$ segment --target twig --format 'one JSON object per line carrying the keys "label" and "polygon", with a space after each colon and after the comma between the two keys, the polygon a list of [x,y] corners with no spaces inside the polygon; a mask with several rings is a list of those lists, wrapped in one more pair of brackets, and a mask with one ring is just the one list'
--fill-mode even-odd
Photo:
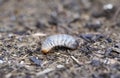
{"label": "twig", "polygon": [[48,68],[42,71],[37,73],[36,75],[37,77],[41,75],[43,75],[55,70],[55,68]]}
{"label": "twig", "polygon": [[67,50],[67,52],[73,60],[74,61],[79,65],[81,66],[83,64],[79,62],[75,57],[70,54],[69,50]]}
{"label": "twig", "polygon": [[120,12],[120,8],[118,8],[118,9],[115,13],[113,17],[113,21],[116,21],[118,16]]}
{"label": "twig", "polygon": [[52,68],[48,68],[44,70],[37,73],[36,74],[37,78],[38,77],[40,76],[48,73],[54,71],[58,69],[64,69],[66,67],[63,65],[57,65],[56,67]]}
{"label": "twig", "polygon": [[73,56],[70,57],[77,63],[77,64],[81,66],[82,64]]}
{"label": "twig", "polygon": [[32,34],[33,37],[45,36],[48,34],[40,33],[41,32]]}

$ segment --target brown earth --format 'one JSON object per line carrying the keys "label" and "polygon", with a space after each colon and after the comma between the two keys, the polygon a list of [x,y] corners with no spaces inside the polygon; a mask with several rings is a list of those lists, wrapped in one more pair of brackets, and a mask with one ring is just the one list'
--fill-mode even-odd
{"label": "brown earth", "polygon": [[[120,0],[0,0],[0,77],[3,78],[120,78],[120,4],[119,6]],[[61,33],[67,34],[71,35],[77,39],[79,43],[79,47],[75,50],[71,50],[59,48],[50,52],[47,54],[43,54],[41,51],[41,45],[45,38],[51,35],[55,34],[59,34]]]}

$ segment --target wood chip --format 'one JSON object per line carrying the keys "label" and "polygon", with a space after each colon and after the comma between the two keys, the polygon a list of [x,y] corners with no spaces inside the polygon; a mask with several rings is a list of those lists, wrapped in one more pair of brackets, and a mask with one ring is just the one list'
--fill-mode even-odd
{"label": "wood chip", "polygon": [[55,70],[54,68],[48,68],[44,70],[37,73],[36,76],[38,76],[43,75]]}
{"label": "wood chip", "polygon": [[73,56],[70,57],[79,65],[81,65],[81,63]]}
{"label": "wood chip", "polygon": [[47,34],[41,33],[35,33],[31,35],[34,37],[45,36],[47,36]]}

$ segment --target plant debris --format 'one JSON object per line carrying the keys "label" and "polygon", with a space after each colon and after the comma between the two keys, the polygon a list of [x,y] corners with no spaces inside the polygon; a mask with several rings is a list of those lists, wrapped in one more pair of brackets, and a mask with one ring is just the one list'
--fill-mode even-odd
{"label": "plant debris", "polygon": [[[51,0],[0,0],[0,57],[0,77],[3,78],[119,78],[120,76],[120,0]],[[43,42],[47,37],[56,34],[68,34],[74,37],[78,42],[79,46],[75,50],[71,50],[62,48],[56,50],[56,49],[47,54],[43,54],[41,51],[41,47]],[[70,40],[66,38],[65,42]],[[61,44],[63,42],[60,37]]]}

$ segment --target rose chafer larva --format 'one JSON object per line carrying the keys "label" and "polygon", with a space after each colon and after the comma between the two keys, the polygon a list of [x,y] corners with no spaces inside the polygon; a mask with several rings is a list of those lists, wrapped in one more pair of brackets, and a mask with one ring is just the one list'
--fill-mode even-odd
{"label": "rose chafer larva", "polygon": [[56,35],[53,35],[48,37],[42,44],[41,50],[43,53],[47,53],[52,49],[55,47],[60,46],[65,47],[71,49],[76,49],[79,45],[76,39],[73,37],[69,35],[65,34],[60,34]]}

